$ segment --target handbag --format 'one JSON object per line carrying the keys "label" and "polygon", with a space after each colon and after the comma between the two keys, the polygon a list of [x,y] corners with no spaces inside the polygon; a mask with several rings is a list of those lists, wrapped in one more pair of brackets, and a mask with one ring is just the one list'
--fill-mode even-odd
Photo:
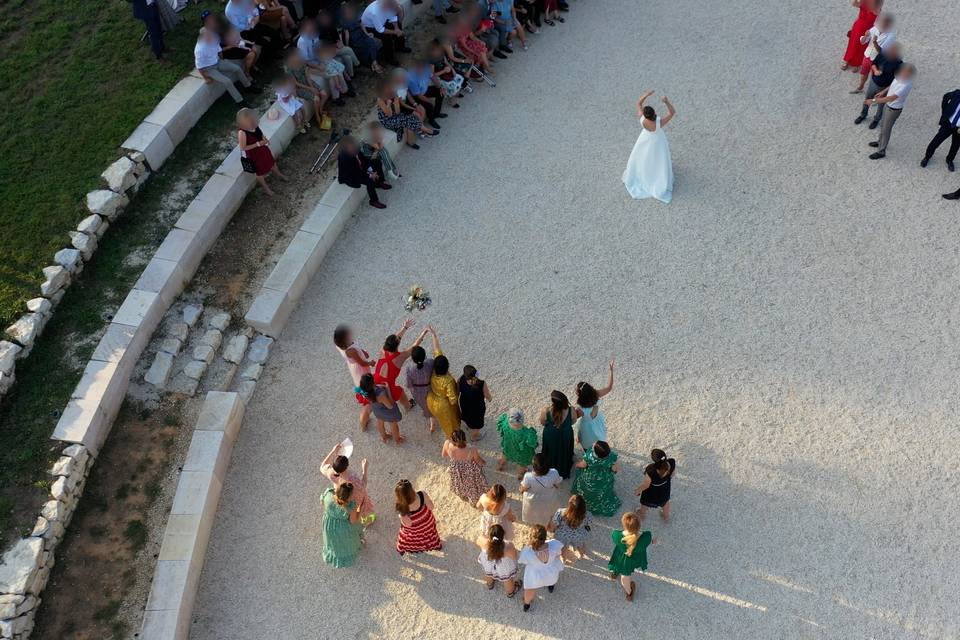
{"label": "handbag", "polygon": [[244,172],[249,173],[256,174],[256,168],[253,160],[249,158],[245,155],[241,155],[240,158],[241,165]]}

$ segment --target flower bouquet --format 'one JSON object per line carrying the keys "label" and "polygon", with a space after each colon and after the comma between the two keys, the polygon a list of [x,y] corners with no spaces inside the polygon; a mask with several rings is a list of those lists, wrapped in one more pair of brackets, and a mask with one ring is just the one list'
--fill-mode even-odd
{"label": "flower bouquet", "polygon": [[406,297],[405,308],[408,312],[417,309],[424,311],[432,302],[428,292],[419,285],[416,285],[411,287]]}

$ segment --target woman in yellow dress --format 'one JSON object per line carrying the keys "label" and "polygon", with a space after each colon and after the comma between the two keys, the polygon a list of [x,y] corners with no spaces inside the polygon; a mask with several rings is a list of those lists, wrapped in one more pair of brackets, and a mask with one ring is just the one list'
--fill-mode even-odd
{"label": "woman in yellow dress", "polygon": [[461,423],[458,400],[458,388],[457,383],[453,376],[449,374],[449,361],[439,348],[439,339],[434,329],[431,326],[430,330],[433,334],[435,347],[433,370],[430,381],[430,389],[427,396],[427,407],[448,438],[450,438],[453,431],[459,428]]}

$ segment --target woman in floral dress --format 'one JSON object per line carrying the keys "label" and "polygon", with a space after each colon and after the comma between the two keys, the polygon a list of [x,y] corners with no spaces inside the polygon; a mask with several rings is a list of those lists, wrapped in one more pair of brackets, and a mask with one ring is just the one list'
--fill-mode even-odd
{"label": "woman in floral dress", "polygon": [[489,485],[483,471],[485,462],[476,447],[468,445],[466,435],[462,429],[456,429],[444,443],[441,455],[451,461],[449,469],[452,490],[457,496],[474,506]]}
{"label": "woman in floral dress", "polygon": [[520,409],[510,408],[508,412],[499,416],[497,422],[497,427],[501,440],[501,454],[497,469],[501,471],[506,467],[508,461],[518,465],[518,479],[522,479],[523,475],[530,465],[538,443],[538,437],[535,428],[524,425],[524,415]]}
{"label": "woman in floral dress", "polygon": [[614,515],[620,509],[621,501],[614,491],[615,476],[619,469],[617,463],[617,454],[613,452],[607,443],[601,440],[594,443],[592,451],[585,452],[584,459],[576,464],[577,473],[571,489],[572,493],[582,495],[590,512],[595,515],[606,517]]}
{"label": "woman in floral dress", "polygon": [[564,544],[564,562],[569,564],[573,561],[568,558],[566,553],[568,549],[573,549],[579,559],[586,557],[586,545],[590,537],[592,518],[587,511],[586,504],[582,496],[578,494],[571,495],[566,506],[557,510],[547,528],[553,534],[554,538]]}
{"label": "woman in floral dress", "polygon": [[322,519],[323,541],[322,555],[325,562],[339,568],[353,566],[360,551],[363,526],[360,522],[360,513],[353,498],[353,485],[346,481],[335,488],[328,488],[323,495],[324,509]]}

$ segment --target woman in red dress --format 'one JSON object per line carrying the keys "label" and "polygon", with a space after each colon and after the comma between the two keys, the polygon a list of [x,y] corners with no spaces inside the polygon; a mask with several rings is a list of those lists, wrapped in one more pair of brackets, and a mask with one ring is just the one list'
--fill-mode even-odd
{"label": "woman in red dress", "polygon": [[375,365],[374,372],[374,380],[377,385],[385,386],[390,390],[392,399],[403,405],[406,410],[410,410],[413,404],[407,397],[402,387],[397,384],[397,379],[402,370],[403,365],[410,356],[413,348],[419,346],[427,334],[427,330],[423,330],[408,350],[399,351],[400,343],[404,334],[413,324],[413,320],[407,319],[397,333],[387,336],[383,346],[382,355]]}
{"label": "woman in red dress", "polygon": [[882,6],[882,0],[852,0],[852,6],[859,8],[858,16],[848,33],[848,44],[841,69],[845,70],[851,68],[858,70],[863,62],[864,54],[867,45],[860,42],[861,37],[872,27]]}
{"label": "woman in red dress", "polygon": [[269,142],[258,125],[258,118],[256,112],[248,108],[244,108],[237,113],[236,120],[238,131],[238,143],[242,156],[252,162],[256,179],[266,194],[271,196],[275,194],[266,183],[266,176],[271,173],[286,181],[287,177],[279,171],[272,153],[269,147]]}
{"label": "woman in red dress", "polygon": [[395,489],[396,507],[401,524],[397,538],[396,549],[402,555],[406,553],[416,553],[442,549],[442,542],[438,534],[436,522],[433,512],[433,504],[428,494],[423,491],[414,491],[412,484],[407,479],[402,479],[397,484]]}

